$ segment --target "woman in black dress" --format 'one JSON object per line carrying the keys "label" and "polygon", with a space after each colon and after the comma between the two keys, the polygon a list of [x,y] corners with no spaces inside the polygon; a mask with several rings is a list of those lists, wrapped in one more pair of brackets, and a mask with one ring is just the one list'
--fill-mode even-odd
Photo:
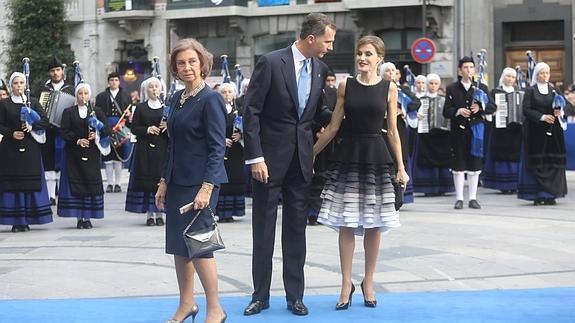
{"label": "woman in black dress", "polygon": [[163,213],[155,205],[155,195],[157,188],[157,184],[161,176],[163,162],[166,155],[168,137],[167,136],[165,118],[166,120],[168,110],[159,99],[162,87],[160,80],[155,77],[149,77],[142,85],[144,102],[137,105],[133,115],[131,126],[132,133],[136,135],[137,139],[127,193],[125,211],[139,213],[147,213],[146,226],[164,226]]}
{"label": "woman in black dress", "polygon": [[549,84],[550,68],[546,63],[540,62],[535,67],[530,87],[526,89],[523,104],[523,112],[525,117],[524,128],[524,142],[520,164],[520,170],[518,188],[518,198],[533,201],[534,205],[544,204],[549,205],[555,205],[557,197],[564,197],[567,193],[566,172],[566,154],[564,136],[563,132],[566,128],[563,110],[555,105],[556,96],[561,95]]}
{"label": "woman in black dress", "polygon": [[222,83],[218,90],[223,97],[226,104],[226,154],[224,158],[224,163],[228,177],[228,182],[221,185],[216,213],[218,217],[218,222],[233,222],[235,217],[240,217],[245,215],[245,171],[243,151],[242,128],[242,112],[236,104],[236,87],[231,83]]}
{"label": "woman in black dress", "polygon": [[[23,232],[31,230],[29,225],[42,224],[52,222],[52,213],[42,164],[40,144],[46,141],[45,129],[50,125],[37,99],[31,98],[30,110],[25,105],[28,99],[25,94],[26,78],[24,74],[17,72],[12,74],[9,83],[12,89],[11,97],[0,101],[0,133],[3,137],[0,146],[0,224],[12,225],[12,232]],[[26,120],[22,120],[23,113],[34,118]]]}
{"label": "woman in black dress", "polygon": [[[328,177],[322,195],[323,201],[318,220],[323,224],[339,231],[339,246],[342,277],[342,288],[335,310],[344,310],[348,308],[355,288],[352,282],[352,263],[355,244],[355,235],[364,235],[365,263],[365,275],[361,285],[364,296],[364,306],[375,307],[377,303],[372,282],[382,233],[400,226],[399,215],[394,205],[395,199],[393,181],[405,184],[410,180],[406,172],[402,156],[402,149],[396,122],[398,118],[385,116],[397,116],[397,88],[394,82],[383,80],[378,71],[384,55],[384,42],[377,36],[365,36],[358,41],[356,53],[358,76],[340,82],[336,106],[329,124],[313,147],[314,157],[332,140],[338,131],[344,116],[346,124],[341,143],[336,148],[334,158],[328,169]],[[382,135],[381,126],[386,118],[387,124],[387,145]]]}

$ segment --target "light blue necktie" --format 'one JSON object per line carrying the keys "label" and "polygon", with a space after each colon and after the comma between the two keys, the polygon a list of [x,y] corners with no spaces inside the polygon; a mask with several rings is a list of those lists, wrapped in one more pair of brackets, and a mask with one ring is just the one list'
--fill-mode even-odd
{"label": "light blue necktie", "polygon": [[300,119],[305,109],[307,99],[307,95],[309,90],[309,83],[310,75],[307,68],[308,64],[308,59],[305,59],[301,68],[298,83],[298,102],[299,104],[297,112]]}

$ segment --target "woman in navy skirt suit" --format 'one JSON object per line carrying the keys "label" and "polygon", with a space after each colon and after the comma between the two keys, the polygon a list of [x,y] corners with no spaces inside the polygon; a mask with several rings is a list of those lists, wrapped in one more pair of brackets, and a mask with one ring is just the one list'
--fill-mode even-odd
{"label": "woman in navy skirt suit", "polygon": [[[185,89],[176,93],[173,98],[167,123],[169,140],[163,173],[156,195],[157,208],[166,210],[166,253],[174,255],[176,271],[180,293],[179,307],[170,322],[180,322],[189,317],[195,318],[199,310],[194,298],[194,273],[197,272],[205,292],[207,304],[206,322],[224,322],[227,316],[220,304],[218,294],[216,264],[213,254],[205,254],[198,258],[190,258],[182,233],[196,214],[200,212],[198,219],[192,225],[192,230],[210,227],[215,222],[210,210],[216,210],[218,198],[219,185],[228,181],[224,165],[226,114],[225,104],[221,95],[205,85],[204,79],[209,75],[214,58],[196,39],[182,39],[175,45],[170,58],[170,68],[173,74],[185,84]],[[194,201],[193,210],[180,215],[179,208]]]}

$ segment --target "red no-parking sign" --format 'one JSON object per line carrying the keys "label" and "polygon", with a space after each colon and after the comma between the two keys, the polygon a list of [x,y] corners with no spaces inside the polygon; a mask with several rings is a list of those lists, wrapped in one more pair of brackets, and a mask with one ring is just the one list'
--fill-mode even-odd
{"label": "red no-parking sign", "polygon": [[418,39],[414,41],[411,47],[411,54],[414,60],[419,63],[423,64],[428,63],[432,60],[436,52],[436,48],[435,43],[431,39],[423,37]]}

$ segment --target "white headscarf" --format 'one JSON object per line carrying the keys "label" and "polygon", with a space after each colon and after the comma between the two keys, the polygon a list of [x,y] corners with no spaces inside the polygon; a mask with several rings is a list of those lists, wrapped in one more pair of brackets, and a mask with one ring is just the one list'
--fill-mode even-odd
{"label": "white headscarf", "polygon": [[147,78],[146,80],[142,82],[140,90],[140,96],[141,102],[145,102],[150,99],[149,98],[147,93],[147,89],[150,83],[155,82],[160,86],[160,92],[164,91],[163,90],[163,86],[161,81],[157,78],[152,76],[152,77]]}
{"label": "white headscarf", "polygon": [[426,77],[423,75],[418,75],[415,79],[416,82],[420,80],[426,81]]}
{"label": "white headscarf", "polygon": [[537,84],[537,76],[542,69],[545,68],[550,69],[549,65],[547,63],[543,62],[540,62],[536,64],[532,77],[530,85],[533,86],[536,84]]}
{"label": "white headscarf", "polygon": [[23,73],[19,72],[15,72],[10,76],[9,83],[9,87],[12,88],[12,84],[15,78],[17,77],[21,77],[23,79],[25,86],[26,84],[26,77]]}
{"label": "white headscarf", "polygon": [[90,85],[86,83],[79,83],[76,87],[75,92],[75,96],[77,97],[79,90],[83,88],[87,90],[88,92],[88,97],[89,95],[88,101],[91,98],[92,94]]}
{"label": "white headscarf", "polygon": [[511,75],[516,76],[517,76],[517,73],[515,69],[508,67],[506,67],[502,72],[502,73],[499,80],[499,86],[502,87],[505,85],[504,82],[505,76]]}
{"label": "white headscarf", "polygon": [[[379,75],[383,77],[385,71],[389,69],[395,74],[396,68],[395,64],[394,64],[391,62],[386,62],[382,64],[380,68]],[[392,75],[392,80],[394,80],[395,76],[396,75]]]}
{"label": "white headscarf", "polygon": [[441,84],[441,79],[439,75],[434,73],[431,73],[427,75],[426,80],[428,84],[431,80],[435,80]]}
{"label": "white headscarf", "polygon": [[229,83],[222,83],[219,88],[218,91],[221,95],[222,94],[224,90],[229,89],[231,90],[235,99],[237,96],[237,88],[235,84],[236,83],[231,82]]}

